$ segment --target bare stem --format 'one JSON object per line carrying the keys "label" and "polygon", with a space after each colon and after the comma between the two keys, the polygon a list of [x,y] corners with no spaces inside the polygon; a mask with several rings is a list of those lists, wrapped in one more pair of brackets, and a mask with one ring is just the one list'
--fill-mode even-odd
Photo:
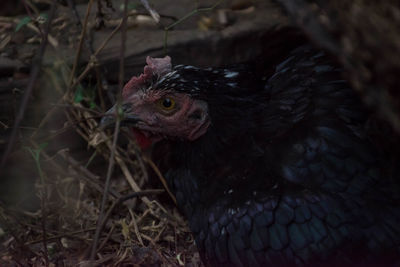
{"label": "bare stem", "polygon": [[76,52],[74,63],[70,74],[69,85],[69,90],[72,90],[73,88],[72,86],[77,66],[79,62],[80,57],[82,50],[83,45],[87,29],[87,26],[91,8],[94,1],[95,0],[90,0],[86,10],[86,12],[82,29],[79,42],[77,53]]}
{"label": "bare stem", "polygon": [[[117,96],[116,121],[116,125],[114,130],[113,139],[106,179],[105,185],[100,211],[99,217],[97,223],[97,228],[95,234],[90,256],[90,261],[94,261],[97,246],[99,239],[103,226],[103,221],[106,219],[104,215],[105,205],[108,197],[108,193],[110,185],[111,176],[113,172],[114,168],[115,155],[116,151],[117,143],[120,127],[121,118],[120,114],[121,97],[120,93]],[[124,79],[124,65],[125,45],[126,41],[127,21],[128,1],[124,0],[124,5],[123,18],[121,24],[121,39],[120,60],[119,83],[119,92],[121,92],[123,87]]]}
{"label": "bare stem", "polygon": [[198,3],[196,4],[196,8],[192,11],[176,21],[169,25],[165,27],[164,32],[164,52],[167,53],[167,46],[168,36],[169,30],[170,30],[177,25],[181,23],[187,19],[198,13],[209,11],[210,11],[216,8],[223,0],[220,0],[210,7],[202,8],[198,8]]}

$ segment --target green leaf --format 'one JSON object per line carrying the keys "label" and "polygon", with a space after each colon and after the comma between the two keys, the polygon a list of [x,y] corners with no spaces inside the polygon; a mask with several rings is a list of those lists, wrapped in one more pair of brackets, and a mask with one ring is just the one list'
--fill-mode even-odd
{"label": "green leaf", "polygon": [[96,104],[93,100],[91,101],[90,101],[89,105],[90,109],[92,109],[96,108],[97,105]]}
{"label": "green leaf", "polygon": [[39,160],[40,154],[43,149],[48,146],[48,143],[42,143],[38,145],[40,147],[36,149],[33,149],[29,147],[25,147],[25,149],[27,149],[30,153],[36,162],[40,161]]}
{"label": "green leaf", "polygon": [[40,161],[39,160],[40,154],[40,150],[38,149],[32,149],[28,147],[26,149],[28,150],[35,161],[36,162]]}
{"label": "green leaf", "polygon": [[48,19],[48,15],[45,13],[41,13],[39,16],[44,18],[46,21]]}
{"label": "green leaf", "polygon": [[75,103],[79,103],[83,100],[84,96],[83,87],[79,85],[78,86],[76,92],[75,90],[74,101]]}
{"label": "green leaf", "polygon": [[48,146],[48,143],[47,142],[39,144],[39,150],[41,151]]}
{"label": "green leaf", "polygon": [[124,111],[122,107],[122,106],[117,104],[117,113],[120,118],[123,118],[124,116]]}
{"label": "green leaf", "polygon": [[[128,7],[127,5],[128,10],[133,10],[138,8],[136,7],[140,6],[136,3],[128,3]],[[121,11],[125,10],[124,9],[124,4],[121,4],[119,8],[120,8]]]}
{"label": "green leaf", "polygon": [[130,10],[137,9],[138,5],[138,3],[128,3],[128,10]]}
{"label": "green leaf", "polygon": [[45,23],[48,19],[48,15],[45,13],[41,13],[36,19],[36,21],[40,24],[41,24]]}
{"label": "green leaf", "polygon": [[15,29],[15,32],[17,32],[24,26],[30,22],[31,22],[31,18],[27,16],[27,17],[22,18],[17,25]]}

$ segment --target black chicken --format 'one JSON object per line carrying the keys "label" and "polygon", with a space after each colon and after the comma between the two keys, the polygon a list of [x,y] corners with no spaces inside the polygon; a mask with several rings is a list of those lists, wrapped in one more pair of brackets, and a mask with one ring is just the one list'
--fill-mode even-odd
{"label": "black chicken", "polygon": [[[171,67],[170,57],[159,59],[148,58],[144,73],[139,77],[133,77],[123,90],[124,123],[132,126],[139,144],[144,147],[154,142],[153,157],[164,174],[177,200],[178,205],[188,219],[203,261],[208,266],[391,266],[400,263],[400,221],[399,192],[392,167],[388,165],[383,153],[370,137],[367,114],[355,93],[342,78],[341,71],[324,53],[302,45],[291,52],[285,60],[276,66],[274,73],[265,79],[256,75],[251,66],[238,66],[231,69],[200,68],[182,65]],[[101,123],[105,126],[113,121],[114,107]]]}

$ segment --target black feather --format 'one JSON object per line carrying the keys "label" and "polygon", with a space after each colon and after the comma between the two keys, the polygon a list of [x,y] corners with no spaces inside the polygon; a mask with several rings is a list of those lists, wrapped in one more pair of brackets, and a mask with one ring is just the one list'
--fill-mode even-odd
{"label": "black feather", "polygon": [[154,148],[154,156],[176,196],[178,205],[187,217],[204,263],[211,266],[366,266],[370,264],[386,266],[400,262],[400,223],[399,190],[396,181],[385,172],[385,160],[368,134],[368,113],[363,107],[356,94],[342,78],[340,69],[323,53],[308,46],[303,46],[296,49],[275,68],[275,72],[269,77],[257,76],[252,66],[241,65],[230,69],[204,69],[188,66],[176,66],[171,73],[152,84],[155,90],[169,88],[207,102],[211,124],[206,134],[194,142],[173,140],[162,141]]}

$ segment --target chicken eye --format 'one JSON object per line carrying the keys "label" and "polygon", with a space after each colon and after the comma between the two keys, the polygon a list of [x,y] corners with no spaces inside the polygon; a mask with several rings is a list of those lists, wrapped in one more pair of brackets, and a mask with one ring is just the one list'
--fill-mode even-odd
{"label": "chicken eye", "polygon": [[174,99],[173,99],[169,97],[164,97],[166,98],[163,98],[158,101],[158,105],[164,110],[166,111],[170,111],[174,109],[176,104]]}

